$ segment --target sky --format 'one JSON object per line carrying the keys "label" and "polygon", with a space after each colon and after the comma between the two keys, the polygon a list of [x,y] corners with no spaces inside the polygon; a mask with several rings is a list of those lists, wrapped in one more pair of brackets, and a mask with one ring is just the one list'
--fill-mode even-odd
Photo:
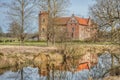
{"label": "sky", "polygon": [[76,15],[84,17],[89,17],[89,7],[93,5],[94,4],[94,0],[70,0],[71,4],[69,8],[70,14],[74,14],[73,13]]}
{"label": "sky", "polygon": [[[89,17],[89,7],[93,5],[94,4],[94,0],[70,0],[70,6],[69,4],[68,9],[69,13],[68,11],[67,15],[70,16],[73,14],[77,15],[75,16],[87,17],[85,18]],[[9,19],[6,18],[8,18],[6,14],[5,13],[7,10],[7,8],[2,8],[0,4],[0,25],[5,33],[6,31],[7,33],[9,24]],[[9,3],[11,0],[0,0],[0,3],[3,2]]]}

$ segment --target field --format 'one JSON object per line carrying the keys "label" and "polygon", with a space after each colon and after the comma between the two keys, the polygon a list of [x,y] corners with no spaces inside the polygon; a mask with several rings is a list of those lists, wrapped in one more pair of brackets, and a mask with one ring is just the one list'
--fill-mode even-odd
{"label": "field", "polygon": [[[26,41],[22,44],[19,42],[18,41],[14,42],[8,42],[10,41],[6,42],[0,42],[0,45],[15,45],[19,46],[17,45],[30,46],[43,46],[41,47],[47,46],[47,42],[43,41]],[[75,41],[69,42],[71,41],[67,42],[63,42],[62,44],[75,45],[120,45],[118,43],[106,42],[89,42],[79,41]],[[56,42],[55,45],[57,46],[61,45],[61,42]],[[51,46],[52,46],[52,43],[48,44]]]}
{"label": "field", "polygon": [[[21,45],[30,46],[47,46],[46,42],[25,42]],[[19,42],[0,42],[0,45],[17,45],[18,46],[22,44]]]}

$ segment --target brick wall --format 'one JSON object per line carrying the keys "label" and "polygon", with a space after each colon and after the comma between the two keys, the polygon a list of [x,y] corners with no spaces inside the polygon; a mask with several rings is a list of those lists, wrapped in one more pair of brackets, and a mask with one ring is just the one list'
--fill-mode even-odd
{"label": "brick wall", "polygon": [[45,40],[46,39],[46,35],[48,22],[48,14],[45,12],[40,12],[39,17],[39,36],[41,40]]}

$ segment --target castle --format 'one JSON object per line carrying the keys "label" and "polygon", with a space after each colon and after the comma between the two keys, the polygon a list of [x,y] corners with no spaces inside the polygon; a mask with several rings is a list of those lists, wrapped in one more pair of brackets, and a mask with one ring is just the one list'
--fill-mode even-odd
{"label": "castle", "polygon": [[[72,16],[68,17],[59,17],[54,20],[56,21],[54,21],[56,26],[58,26],[55,28],[58,28],[59,33],[63,35],[61,36],[64,36],[64,33],[62,32],[67,32],[67,37],[72,38],[72,40],[84,40],[95,37],[97,32],[97,27],[90,18],[83,18],[76,16],[73,14]],[[48,13],[46,12],[40,12],[39,15],[39,35],[40,39],[46,39],[47,34],[46,36],[46,34],[48,22]]]}

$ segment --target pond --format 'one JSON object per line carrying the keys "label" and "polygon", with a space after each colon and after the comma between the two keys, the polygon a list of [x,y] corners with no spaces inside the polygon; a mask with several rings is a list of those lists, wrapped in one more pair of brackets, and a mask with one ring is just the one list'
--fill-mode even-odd
{"label": "pond", "polygon": [[[39,69],[37,68],[28,67],[24,67],[22,72],[23,72],[22,74],[23,80],[87,80],[91,78],[95,79],[93,80],[99,80],[97,79],[101,80],[103,77],[103,76],[107,70],[109,70],[111,67],[112,61],[111,63],[112,58],[111,60],[111,54],[107,53],[104,54],[100,55],[102,56],[99,56],[97,65],[93,66],[90,70],[85,69],[81,71],[74,72],[66,71],[59,71],[57,69],[54,73],[54,76],[52,71],[51,70],[49,76],[43,76],[39,74]],[[19,70],[16,72],[8,71],[1,75],[0,76],[0,80],[21,80],[21,71]],[[113,65],[119,65],[119,64],[116,58],[114,58],[114,62],[115,64]],[[104,76],[108,76],[111,74],[109,73]]]}

